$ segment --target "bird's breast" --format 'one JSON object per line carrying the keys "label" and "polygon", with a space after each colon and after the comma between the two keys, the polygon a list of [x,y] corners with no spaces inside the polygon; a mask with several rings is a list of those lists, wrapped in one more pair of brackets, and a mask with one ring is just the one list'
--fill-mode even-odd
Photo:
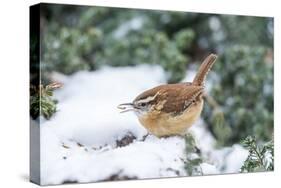
{"label": "bird's breast", "polygon": [[155,109],[150,112],[138,117],[139,120],[142,125],[152,134],[159,137],[166,136],[177,135],[181,135],[185,134],[187,129],[192,126],[192,125],[199,117],[202,111],[203,107],[203,99],[201,99],[182,112],[182,113],[175,115],[172,113],[167,113],[160,110]]}

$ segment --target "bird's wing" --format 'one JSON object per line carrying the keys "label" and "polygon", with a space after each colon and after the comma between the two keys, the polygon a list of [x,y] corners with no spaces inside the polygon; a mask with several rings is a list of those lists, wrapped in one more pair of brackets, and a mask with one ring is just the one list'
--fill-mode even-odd
{"label": "bird's wing", "polygon": [[169,113],[173,112],[176,113],[180,113],[187,109],[195,100],[198,95],[202,93],[204,88],[201,86],[199,86],[187,85],[180,84],[176,87],[170,87],[162,88],[164,89],[159,91],[165,95],[160,95],[164,97],[163,98],[162,100],[166,100],[166,102],[164,105],[165,112]]}

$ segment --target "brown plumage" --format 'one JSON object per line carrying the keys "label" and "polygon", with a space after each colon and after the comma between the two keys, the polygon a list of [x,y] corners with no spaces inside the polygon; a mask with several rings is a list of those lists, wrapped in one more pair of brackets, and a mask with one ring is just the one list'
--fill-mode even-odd
{"label": "brown plumage", "polygon": [[[177,135],[181,135],[185,134],[187,129],[197,120],[200,115],[203,108],[203,101],[204,83],[207,75],[209,71],[213,65],[217,57],[217,56],[211,53],[204,61],[199,68],[198,72],[195,77],[192,83],[188,82],[184,83],[170,84],[161,85],[154,88],[148,90],[138,95],[132,103],[127,103],[119,105],[119,108],[125,111],[133,110],[136,114],[138,118],[141,123],[150,133],[155,135],[159,137],[164,136]],[[128,106],[132,108],[125,108]]]}
{"label": "brown plumage", "polygon": [[203,87],[201,86],[194,86],[190,84],[192,83],[180,83],[176,84],[173,84],[161,85],[154,88],[146,91],[138,96],[134,101],[140,101],[138,100],[144,99],[150,96],[156,96],[156,98],[148,103],[156,105],[159,101],[163,101],[166,100],[162,110],[163,111],[167,113],[172,113],[176,114],[180,113],[186,109],[189,105],[188,104],[192,103],[199,95],[203,91]]}

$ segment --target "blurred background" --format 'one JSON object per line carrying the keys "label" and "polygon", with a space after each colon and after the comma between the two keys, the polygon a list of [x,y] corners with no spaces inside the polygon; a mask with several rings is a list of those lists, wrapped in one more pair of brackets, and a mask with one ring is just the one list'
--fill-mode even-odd
{"label": "blurred background", "polygon": [[210,53],[217,53],[219,58],[212,70],[215,74],[210,74],[208,80],[211,84],[203,112],[203,117],[210,131],[216,139],[219,146],[227,146],[239,142],[249,135],[256,137],[259,142],[271,141],[273,133],[273,18],[211,14],[142,10],[64,5],[46,5],[41,7],[41,56],[42,84],[50,84],[50,75],[55,72],[70,75],[81,70],[95,71],[105,66],[117,67],[132,66],[143,64],[158,64],[165,70],[166,83],[172,83],[181,82],[188,69],[199,66],[202,60]]}

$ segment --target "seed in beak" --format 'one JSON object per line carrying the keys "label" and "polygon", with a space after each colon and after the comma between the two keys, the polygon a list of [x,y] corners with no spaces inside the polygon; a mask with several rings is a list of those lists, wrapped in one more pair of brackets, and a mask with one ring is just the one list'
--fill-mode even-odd
{"label": "seed in beak", "polygon": [[133,111],[134,109],[133,103],[125,103],[118,105],[117,108],[123,110],[121,111],[119,112],[121,113],[128,112],[129,111]]}

